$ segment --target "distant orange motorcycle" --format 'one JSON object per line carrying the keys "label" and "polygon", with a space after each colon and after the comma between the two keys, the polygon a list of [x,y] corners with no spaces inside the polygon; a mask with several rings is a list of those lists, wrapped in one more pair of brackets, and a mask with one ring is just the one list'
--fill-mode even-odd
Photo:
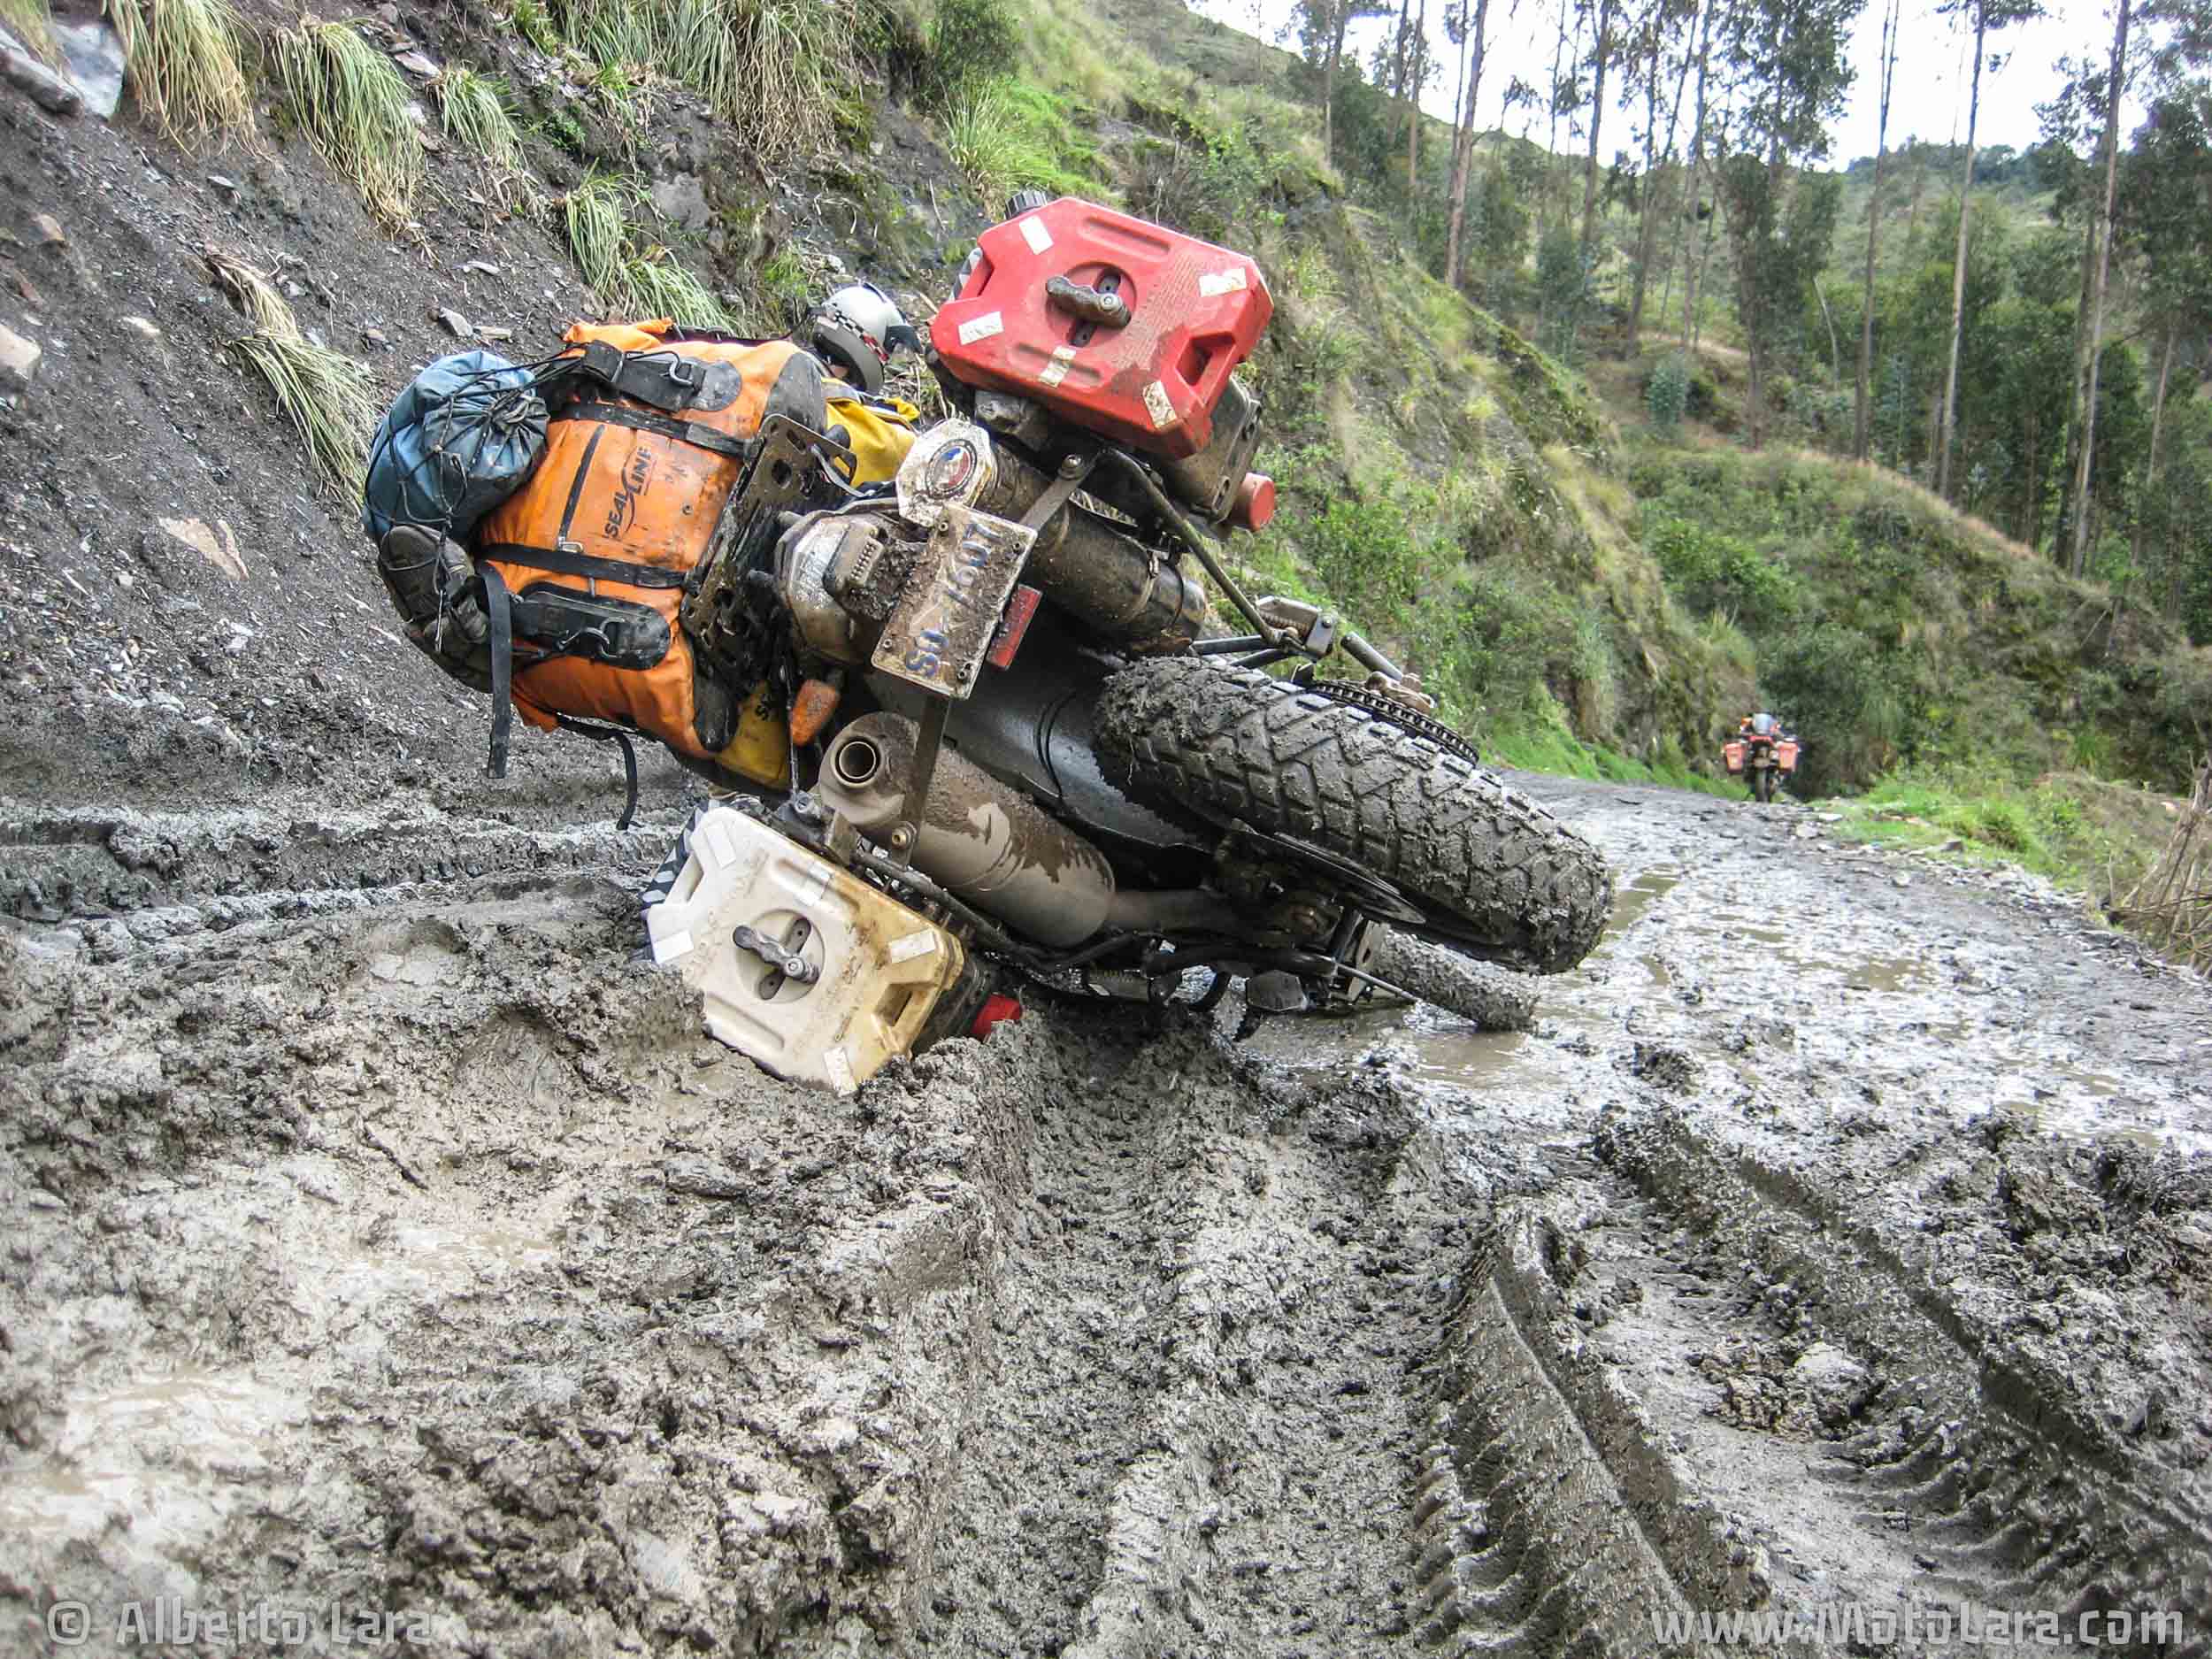
{"label": "distant orange motorcycle", "polygon": [[1769,803],[1798,765],[1800,741],[1784,729],[1780,722],[1770,713],[1760,712],[1744,718],[1736,738],[1724,745],[1723,755],[1731,777],[1748,777],[1752,796],[1762,804]]}

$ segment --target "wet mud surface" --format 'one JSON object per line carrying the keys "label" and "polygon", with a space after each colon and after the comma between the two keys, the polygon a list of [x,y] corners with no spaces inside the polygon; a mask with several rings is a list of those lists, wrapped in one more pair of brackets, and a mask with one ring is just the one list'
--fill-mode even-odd
{"label": "wet mud surface", "polygon": [[[843,1101],[779,1084],[703,1036],[679,980],[638,964],[631,891],[658,858],[660,834],[566,824],[551,803],[490,823],[419,798],[155,814],[14,803],[0,845],[11,903],[0,974],[0,1653],[46,1653],[54,1610],[83,1602],[110,1652],[116,1609],[157,1597],[374,1616],[436,1655],[871,1654],[1281,1656],[1414,1653],[1909,1652],[2045,1650],[2044,1630],[2112,1651],[2212,1652],[2212,997],[2032,883],[1831,847],[1809,810],[1527,780],[1613,861],[1620,902],[1600,950],[1540,990],[1533,1030],[1487,1033],[1426,1009],[1271,1023],[1239,1045],[1234,997],[1210,1023],[1044,1002],[986,1044],[954,1041]],[[1730,1641],[1668,1620],[1747,1609],[1803,1620]],[[2179,1616],[2179,1640],[2139,1640],[2146,1613]]]}

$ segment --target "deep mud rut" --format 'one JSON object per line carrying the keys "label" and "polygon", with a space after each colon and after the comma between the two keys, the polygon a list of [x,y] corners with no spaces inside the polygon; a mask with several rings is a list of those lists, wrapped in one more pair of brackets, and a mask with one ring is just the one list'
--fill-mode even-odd
{"label": "deep mud rut", "polygon": [[[2055,1632],[2120,1651],[2212,1653],[2212,998],[2023,880],[2007,884],[1828,847],[1808,810],[1530,780],[1612,859],[1621,900],[1601,951],[1545,990],[1534,1033],[1482,1035],[1423,1010],[1234,1029],[1048,1004],[983,1045],[956,1041],[843,1102],[780,1086],[704,1038],[675,982],[638,964],[628,891],[658,856],[659,835],[568,827],[557,810],[425,843],[364,803],[325,816],[11,810],[0,864],[16,922],[0,945],[0,1652],[42,1653],[83,1603],[93,1653],[127,1649],[127,1609],[280,1609],[315,1639],[401,1627],[432,1654],[755,1653],[1266,1656],[1438,1653],[1938,1652]],[[1731,1642],[1671,1618],[1747,1608],[1804,1621]],[[205,1652],[274,1647],[236,1624]],[[2143,1616],[2170,1611],[2180,1640],[2143,1641]]]}

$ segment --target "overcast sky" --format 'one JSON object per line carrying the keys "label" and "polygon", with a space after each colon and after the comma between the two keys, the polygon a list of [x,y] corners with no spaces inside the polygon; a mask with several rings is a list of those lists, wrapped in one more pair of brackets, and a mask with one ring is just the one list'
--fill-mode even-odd
{"label": "overcast sky", "polygon": [[[1993,73],[1985,63],[1978,142],[2026,148],[2040,138],[2035,106],[2054,97],[2061,82],[2054,65],[2060,55],[2108,51],[2112,17],[2104,0],[2046,0],[2052,15],[1990,36],[1993,50],[2008,54]],[[1906,0],[1898,76],[1889,123],[1892,146],[1913,135],[1939,142],[1964,137],[1964,88],[1971,66],[1971,42],[1937,12],[1935,0]],[[1516,0],[1490,0],[1491,54],[1483,76],[1478,117],[1486,130],[1501,123],[1503,89],[1515,74],[1540,87],[1549,76],[1558,0],[1518,0],[1517,15],[1507,15]],[[1835,165],[1875,151],[1882,0],[1868,0],[1855,38],[1854,62],[1859,73],[1832,150]],[[1292,14],[1291,0],[1191,0],[1201,13],[1277,44],[1280,24]],[[1429,0],[1432,47],[1448,68],[1425,96],[1425,109],[1448,122],[1453,111],[1452,69],[1457,59],[1440,27],[1445,0]],[[1363,60],[1395,25],[1391,20],[1363,19],[1352,31]],[[1630,142],[1628,127],[1619,114],[1608,111],[1605,160]],[[1545,138],[1547,118],[1540,109],[1529,132],[1539,143]],[[1521,131],[1530,114],[1517,111],[1510,130]]]}

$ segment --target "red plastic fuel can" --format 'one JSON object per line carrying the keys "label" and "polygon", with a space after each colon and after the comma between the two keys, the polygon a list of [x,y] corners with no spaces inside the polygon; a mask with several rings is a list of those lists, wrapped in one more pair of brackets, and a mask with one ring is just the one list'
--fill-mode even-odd
{"label": "red plastic fuel can", "polygon": [[1248,257],[1071,196],[989,228],[979,240],[980,256],[958,296],[940,309],[931,325],[932,343],[952,373],[965,383],[1032,397],[1074,424],[1136,449],[1176,458],[1203,449],[1212,435],[1212,413],[1232,372],[1253,350],[1271,316],[1272,302],[1257,265]]}

